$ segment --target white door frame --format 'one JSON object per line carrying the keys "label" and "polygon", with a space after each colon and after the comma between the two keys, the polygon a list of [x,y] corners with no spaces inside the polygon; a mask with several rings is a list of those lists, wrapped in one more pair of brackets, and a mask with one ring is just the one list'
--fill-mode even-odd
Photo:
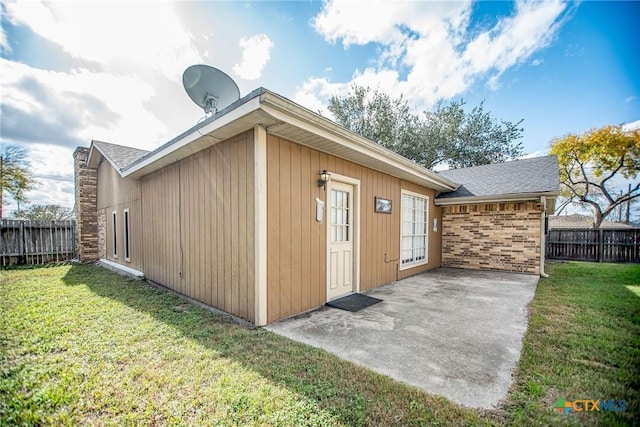
{"label": "white door frame", "polygon": [[330,271],[329,267],[330,247],[330,203],[329,196],[331,189],[331,183],[335,181],[341,183],[348,184],[353,186],[353,208],[352,212],[353,228],[353,249],[354,253],[353,260],[353,292],[356,293],[360,292],[360,193],[360,180],[328,171],[331,175],[331,179],[327,185],[327,189],[325,195],[325,204],[326,208],[325,213],[326,223],[325,227],[326,239],[325,266],[326,273],[325,294],[326,292],[325,301],[329,301],[328,292],[330,285]]}

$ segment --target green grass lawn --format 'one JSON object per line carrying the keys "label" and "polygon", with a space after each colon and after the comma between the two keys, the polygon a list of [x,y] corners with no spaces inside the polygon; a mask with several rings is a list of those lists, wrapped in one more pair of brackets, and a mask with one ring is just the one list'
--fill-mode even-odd
{"label": "green grass lawn", "polygon": [[[80,265],[0,271],[0,425],[85,424],[135,425],[479,425],[497,424],[538,425],[573,423],[630,425],[639,416],[640,304],[640,266],[570,263],[552,265],[550,279],[541,280],[532,306],[530,324],[514,386],[504,406],[492,412],[467,409],[347,362],[326,352],[285,339],[265,330],[245,328],[140,281],[131,280],[94,266]],[[625,413],[592,413],[561,415],[552,410],[558,399],[625,399],[629,404]]]}
{"label": "green grass lawn", "polygon": [[264,330],[250,330],[185,302],[175,295],[93,266],[76,265],[61,267],[2,271],[0,326],[1,357],[0,362],[0,423],[8,425],[22,424],[201,425],[395,425],[487,424],[477,413],[342,360],[324,351],[299,344]]}
{"label": "green grass lawn", "polygon": [[[603,264],[570,262],[550,265],[547,269],[551,277],[540,281],[530,311],[529,325],[517,374],[506,410],[510,423],[522,425],[585,424],[592,425],[638,425],[640,418],[640,265]],[[626,400],[626,412],[572,412],[566,415],[560,415],[550,412],[549,408],[556,406],[559,398],[569,401],[588,399],[593,400]]]}

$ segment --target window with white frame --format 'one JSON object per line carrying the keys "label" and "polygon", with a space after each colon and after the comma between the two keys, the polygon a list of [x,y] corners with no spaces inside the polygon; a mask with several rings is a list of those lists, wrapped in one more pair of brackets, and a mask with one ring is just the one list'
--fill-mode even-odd
{"label": "window with white frame", "polygon": [[117,244],[117,212],[113,210],[112,215],[112,238],[113,256],[114,258],[118,258]]}
{"label": "window with white frame", "polygon": [[400,268],[407,268],[427,263],[427,247],[428,199],[426,196],[415,193],[402,191],[401,212],[402,217],[401,232],[401,263]]}
{"label": "window with white frame", "polygon": [[125,261],[130,262],[130,214],[128,208],[123,211],[124,235],[124,255]]}

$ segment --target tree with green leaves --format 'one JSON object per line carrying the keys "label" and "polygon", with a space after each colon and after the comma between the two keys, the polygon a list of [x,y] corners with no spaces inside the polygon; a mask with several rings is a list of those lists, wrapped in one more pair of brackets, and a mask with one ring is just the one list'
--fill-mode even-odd
{"label": "tree with green leaves", "polygon": [[570,134],[552,141],[550,153],[558,156],[563,195],[570,201],[591,207],[594,212],[593,228],[599,228],[603,220],[618,207],[631,202],[640,196],[640,183],[635,183],[620,191],[614,183],[614,178],[618,177],[630,180],[635,179],[640,169],[640,129],[626,131],[620,126],[605,126],[598,129],[592,129],[580,135]]}
{"label": "tree with green leaves", "polygon": [[403,97],[393,98],[386,94],[377,90],[372,92],[369,88],[354,86],[353,91],[349,96],[342,98],[334,96],[330,99],[329,109],[333,114],[337,122],[352,131],[374,141],[379,144],[406,157],[413,142],[418,138],[421,131],[421,125],[418,117],[411,112],[407,102]]}
{"label": "tree with green leaves", "polygon": [[51,220],[55,221],[64,220],[69,220],[73,219],[73,213],[72,209],[67,208],[57,205],[48,205],[36,204],[38,205],[33,205],[26,209],[14,211],[12,214],[13,217],[21,219],[36,220]]}
{"label": "tree with green leaves", "polygon": [[468,112],[464,110],[465,104],[464,100],[445,102],[439,101],[432,110],[421,115],[413,113],[407,100],[402,97],[394,98],[379,90],[357,86],[353,86],[351,92],[345,97],[332,96],[328,108],[338,123],[355,132],[411,160],[428,168],[444,163],[453,168],[473,166],[506,161],[523,155],[522,144],[518,140],[522,138],[522,120],[516,123],[496,119],[490,112],[485,111],[483,102]]}
{"label": "tree with green leaves", "polygon": [[27,156],[27,150],[21,146],[0,144],[0,218],[2,218],[5,192],[9,195],[19,204],[28,202],[26,192],[32,189],[36,181],[30,169],[30,163]]}

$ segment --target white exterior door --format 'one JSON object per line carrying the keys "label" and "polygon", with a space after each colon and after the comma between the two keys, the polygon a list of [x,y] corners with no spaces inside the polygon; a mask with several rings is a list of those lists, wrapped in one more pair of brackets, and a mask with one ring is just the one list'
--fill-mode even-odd
{"label": "white exterior door", "polygon": [[327,300],[331,300],[355,291],[354,282],[354,237],[355,233],[354,220],[354,186],[349,184],[331,181],[328,186],[328,202],[329,208],[327,225],[328,243],[327,266],[328,270],[327,285]]}

